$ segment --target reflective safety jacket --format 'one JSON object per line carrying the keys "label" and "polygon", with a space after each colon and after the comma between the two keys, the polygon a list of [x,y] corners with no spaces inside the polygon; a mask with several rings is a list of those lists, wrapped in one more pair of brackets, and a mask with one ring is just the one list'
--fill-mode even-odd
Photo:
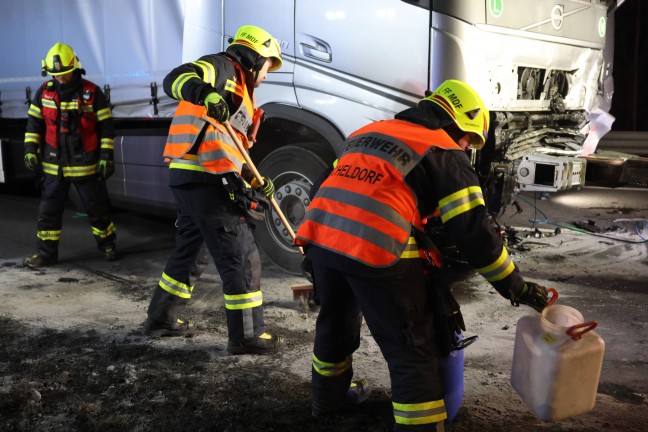
{"label": "reflective safety jacket", "polygon": [[25,152],[40,153],[44,173],[56,176],[60,175],[69,180],[77,180],[96,175],[97,171],[97,163],[100,158],[112,160],[113,156],[115,134],[111,111],[107,101],[100,89],[90,81],[79,79],[67,84],[60,85],[53,80],[44,83],[38,90],[28,111],[28,120],[25,138]]}
{"label": "reflective safety jacket", "polygon": [[244,161],[243,156],[230,136],[224,126],[207,117],[205,107],[181,101],[177,109],[169,131],[167,142],[164,151],[164,159],[171,169],[178,169],[216,174],[223,174],[231,172],[241,173]]}
{"label": "reflective safety jacket", "polygon": [[442,129],[432,130],[420,125],[400,120],[390,120],[373,123],[358,130],[347,139],[345,150],[330,175],[323,183],[309,207],[304,220],[297,233],[297,244],[313,243],[371,266],[382,267],[393,265],[400,258],[408,243],[413,227],[423,230],[416,196],[404,179],[432,148],[454,151],[462,150]]}
{"label": "reflective safety jacket", "polygon": [[[227,102],[233,115],[230,120],[245,148],[250,148],[246,134],[254,113],[252,94],[248,89],[249,80],[244,71],[235,61],[224,55],[212,55],[203,57],[197,61],[183,65],[173,70],[164,80],[165,90],[172,97],[181,100],[172,121],[164,153],[164,159],[171,169],[185,170],[190,179],[192,173],[226,174],[230,172],[241,173],[244,159],[225,127],[207,116],[207,111],[202,98],[216,89]],[[195,180],[200,181],[201,176],[194,176]]]}
{"label": "reflective safety jacket", "polygon": [[[408,244],[403,246],[410,232],[407,221],[418,228],[422,217],[426,227],[437,224],[442,227],[467,261],[505,298],[510,298],[510,292],[518,292],[524,282],[488,215],[478,178],[465,152],[461,151],[439,128],[434,112],[424,111],[419,107],[399,113],[396,120],[378,122],[361,129],[347,140],[348,145],[331,173],[314,196],[304,221],[297,231],[295,243],[301,246],[314,244],[373,267],[385,266],[398,259],[399,251],[406,251],[400,256],[405,259],[410,248],[413,256],[416,246],[410,236]],[[404,176],[406,165],[416,160],[417,164]],[[383,176],[387,173],[393,176],[387,182]],[[416,210],[411,207],[414,201]]]}

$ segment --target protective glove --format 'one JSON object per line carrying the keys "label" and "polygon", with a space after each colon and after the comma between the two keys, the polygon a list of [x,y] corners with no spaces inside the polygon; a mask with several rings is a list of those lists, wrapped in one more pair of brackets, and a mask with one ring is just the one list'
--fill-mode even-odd
{"label": "protective glove", "polygon": [[261,192],[269,199],[273,197],[275,193],[275,188],[273,182],[267,177],[263,176],[263,185],[262,187],[256,177],[252,179],[251,184],[252,188],[256,189],[256,190]]}
{"label": "protective glove", "polygon": [[510,300],[512,305],[518,307],[521,303],[530,306],[540,313],[547,306],[548,300],[548,293],[546,288],[533,282],[525,282],[519,293],[511,293]]}
{"label": "protective glove", "polygon": [[259,192],[254,191],[247,189],[251,192],[247,194],[240,200],[244,206],[244,210],[249,217],[254,220],[259,221],[263,221],[266,215],[266,211],[270,208],[270,203],[266,199],[266,197]]}
{"label": "protective glove", "polygon": [[38,158],[36,154],[34,153],[26,153],[24,156],[24,161],[25,165],[29,170],[34,171],[37,169],[38,165]]}
{"label": "protective glove", "polygon": [[248,216],[255,220],[260,221],[264,220],[266,211],[270,208],[270,202],[266,201],[265,197],[258,196],[254,198],[247,201],[247,210],[246,212]]}
{"label": "protective glove", "polygon": [[101,179],[106,180],[111,176],[114,174],[114,162],[111,160],[100,159],[98,169],[98,174]]}
{"label": "protective glove", "polygon": [[207,115],[222,123],[228,120],[230,116],[228,105],[221,95],[216,92],[212,92],[206,96],[204,100],[204,104],[207,109]]}

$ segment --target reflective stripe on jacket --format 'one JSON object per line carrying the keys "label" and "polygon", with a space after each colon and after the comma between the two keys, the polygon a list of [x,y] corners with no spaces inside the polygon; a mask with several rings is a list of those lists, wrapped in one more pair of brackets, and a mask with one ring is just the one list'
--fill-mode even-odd
{"label": "reflective stripe on jacket", "polygon": [[[59,129],[62,127],[61,122],[61,113],[68,111],[75,111],[79,114],[77,118],[78,122],[77,126],[82,136],[82,142],[84,151],[88,153],[96,151],[98,147],[99,141],[96,131],[96,124],[99,113],[95,113],[93,107],[94,97],[97,86],[86,80],[82,80],[81,94],[79,94],[76,100],[68,101],[60,101],[58,92],[51,89],[45,83],[42,93],[42,105],[41,114],[45,122],[46,129],[45,134],[45,142],[56,150],[59,146]],[[109,108],[107,113],[110,114]]]}
{"label": "reflective stripe on jacket", "polygon": [[[185,101],[180,101],[171,124],[168,137],[163,156],[166,163],[173,169],[181,169],[221,174],[232,172],[240,173],[244,162],[243,156],[228,133],[225,127],[207,116],[207,108],[203,105],[198,105]],[[245,84],[245,78],[243,72],[237,64],[232,62],[237,72],[236,83],[228,80],[227,91],[231,91],[241,98],[242,102],[239,112],[245,112],[251,119],[254,110],[252,100]],[[249,147],[247,138],[241,133],[236,134],[245,147]]]}
{"label": "reflective stripe on jacket", "polygon": [[[78,179],[96,174],[100,147],[111,155],[114,147],[114,129],[112,125],[112,113],[98,87],[92,82],[82,79],[77,90],[62,95],[53,81],[44,82],[28,111],[29,120],[25,140],[26,149],[32,153],[40,149],[43,165],[43,170],[46,174],[57,175],[62,172],[64,178]],[[105,122],[110,124],[100,128],[98,122]],[[44,143],[40,142],[44,134]]]}
{"label": "reflective stripe on jacket", "polygon": [[301,245],[312,243],[374,267],[390,266],[400,258],[407,245],[412,226],[422,229],[416,196],[405,181],[405,177],[425,156],[433,148],[462,151],[460,147],[442,130],[432,130],[420,125],[400,120],[387,120],[373,123],[358,130],[347,139],[345,150],[329,177],[324,181],[309,207],[304,220],[298,230],[296,243]]}

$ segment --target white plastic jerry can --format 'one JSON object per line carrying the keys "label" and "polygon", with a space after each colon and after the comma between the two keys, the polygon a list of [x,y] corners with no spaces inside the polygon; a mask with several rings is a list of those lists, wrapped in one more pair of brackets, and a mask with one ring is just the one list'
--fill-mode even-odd
{"label": "white plastic jerry can", "polygon": [[[581,313],[574,308],[560,305],[550,305],[545,308],[540,316],[527,316],[520,318],[517,324],[511,379],[512,386],[538,417],[544,421],[556,421],[588,412],[594,407],[604,352],[604,340],[592,330],[597,326],[596,321],[585,322]],[[558,297],[554,290],[554,294],[551,303]]]}

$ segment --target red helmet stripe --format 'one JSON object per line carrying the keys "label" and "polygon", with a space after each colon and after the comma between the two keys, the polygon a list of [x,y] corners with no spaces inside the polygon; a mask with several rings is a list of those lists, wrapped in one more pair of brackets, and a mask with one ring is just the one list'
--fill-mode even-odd
{"label": "red helmet stripe", "polygon": [[450,114],[452,118],[456,120],[455,114],[453,109],[447,101],[447,100],[442,97],[438,95],[434,95],[433,97],[434,101],[438,103]]}
{"label": "red helmet stripe", "polygon": [[255,51],[257,51],[254,45],[248,41],[244,39],[238,39],[233,42],[235,44],[239,44],[244,45],[254,50]]}

